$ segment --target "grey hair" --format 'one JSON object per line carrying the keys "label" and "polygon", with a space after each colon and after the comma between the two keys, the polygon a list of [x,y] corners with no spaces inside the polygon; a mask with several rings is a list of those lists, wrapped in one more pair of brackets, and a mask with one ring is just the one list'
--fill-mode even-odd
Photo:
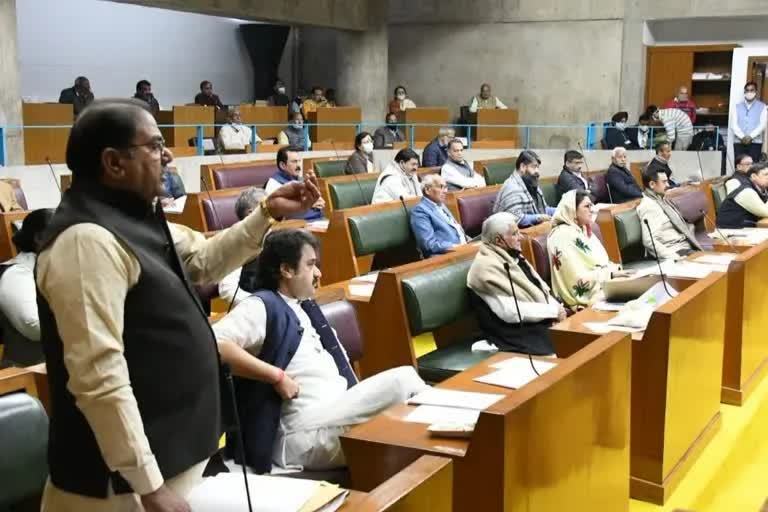
{"label": "grey hair", "polygon": [[518,220],[516,216],[509,212],[499,212],[492,215],[485,220],[482,225],[481,240],[486,243],[492,244],[497,236],[505,237],[508,233],[511,225],[517,225]]}
{"label": "grey hair", "polygon": [[626,153],[628,151],[622,146],[616,146],[612,151],[612,158],[616,158],[622,151]]}
{"label": "grey hair", "polygon": [[439,179],[445,182],[444,178],[439,174],[428,174],[423,176],[421,180],[421,187],[423,192],[426,192],[427,189],[430,188],[436,184]]}
{"label": "grey hair", "polygon": [[450,127],[442,127],[439,129],[438,136],[440,137],[445,136],[449,136],[453,138],[455,136],[455,132],[454,128]]}
{"label": "grey hair", "polygon": [[243,220],[247,216],[249,211],[255,209],[258,204],[266,195],[265,190],[254,187],[250,187],[242,192],[237,199],[235,206],[235,213],[239,220]]}

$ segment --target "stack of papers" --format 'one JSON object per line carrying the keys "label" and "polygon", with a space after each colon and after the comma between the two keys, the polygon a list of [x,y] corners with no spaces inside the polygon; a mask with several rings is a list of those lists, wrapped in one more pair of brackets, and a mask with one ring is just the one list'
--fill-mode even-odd
{"label": "stack of papers", "polygon": [[596,333],[603,334],[613,331],[626,332],[641,332],[645,330],[654,310],[678,295],[677,291],[667,284],[665,288],[664,282],[658,282],[637,299],[629,302],[620,309],[618,314],[607,322],[585,322],[584,326]]}
{"label": "stack of papers", "polygon": [[409,399],[407,403],[412,405],[416,404],[421,405],[404,418],[405,421],[435,425],[460,425],[471,428],[477,422],[480,412],[503,398],[506,395],[462,391],[437,388],[430,388]]}
{"label": "stack of papers", "polygon": [[519,389],[535,379],[538,375],[535,373],[542,374],[556,366],[557,362],[547,362],[539,360],[533,360],[534,369],[531,365],[531,360],[527,358],[518,357],[514,357],[492,365],[498,371],[473,379],[477,382],[514,389]]}
{"label": "stack of papers", "polygon": [[365,275],[356,277],[351,280],[349,286],[349,293],[354,296],[371,297],[377,281],[379,273],[377,272],[373,272]]}
{"label": "stack of papers", "polygon": [[[711,272],[716,271],[721,272],[727,270],[727,266],[723,271],[723,266],[704,263],[700,263],[693,261],[682,260],[680,261],[668,261],[662,262],[661,266],[665,276],[686,279],[701,279],[708,276]],[[646,275],[659,275],[660,271],[658,265],[654,265],[643,269],[638,272],[635,276]]]}
{"label": "stack of papers", "polygon": [[320,219],[322,220],[317,220],[310,222],[307,223],[308,227],[318,229],[327,230],[329,225],[329,220],[325,219]]}
{"label": "stack of papers", "polygon": [[768,229],[756,228],[744,228],[742,229],[721,229],[715,232],[709,234],[710,237],[722,240],[724,235],[732,242],[742,242],[751,245],[756,245],[768,239]]}
{"label": "stack of papers", "polygon": [[181,213],[183,212],[187,197],[188,196],[184,195],[174,200],[169,204],[163,207],[164,212],[169,213]]}
{"label": "stack of papers", "polygon": [[706,263],[718,265],[729,265],[737,256],[737,254],[729,253],[719,253],[717,254],[705,254],[700,256],[693,261],[697,263]]}

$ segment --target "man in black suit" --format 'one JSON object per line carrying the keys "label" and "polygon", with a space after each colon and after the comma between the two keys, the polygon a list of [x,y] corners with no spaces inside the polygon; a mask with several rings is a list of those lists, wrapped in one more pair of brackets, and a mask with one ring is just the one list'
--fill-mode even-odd
{"label": "man in black suit", "polygon": [[89,80],[83,76],[76,77],[73,87],[64,89],[61,92],[58,102],[61,104],[72,104],[73,106],[74,115],[76,116],[87,106],[94,100],[94,96],[92,92]]}
{"label": "man in black suit", "polygon": [[642,191],[632,175],[628,165],[628,155],[626,149],[620,146],[613,149],[612,156],[612,163],[606,173],[606,182],[609,192],[609,196],[612,202],[618,204],[642,197]]}

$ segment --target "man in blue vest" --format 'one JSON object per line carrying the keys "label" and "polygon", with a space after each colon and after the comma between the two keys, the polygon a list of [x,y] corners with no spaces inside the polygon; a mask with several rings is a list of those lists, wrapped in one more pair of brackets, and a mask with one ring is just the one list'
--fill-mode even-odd
{"label": "man in blue vest", "polygon": [[[299,182],[303,179],[300,156],[301,148],[294,146],[288,146],[278,150],[276,159],[277,165],[277,169],[275,173],[266,183],[265,190],[268,195],[287,183]],[[309,210],[293,217],[310,221],[319,220],[324,218],[323,210],[325,203],[321,196]]]}
{"label": "man in blue vest", "polygon": [[427,387],[411,366],[394,368],[358,383],[344,349],[312,296],[321,275],[317,267],[317,241],[311,233],[301,230],[280,230],[267,236],[256,270],[257,290],[213,326],[222,360],[231,365],[236,381],[237,402],[244,437],[246,464],[259,473],[270,472],[274,466],[293,469],[323,470],[341,467],[346,464],[338,437],[352,426],[365,421],[394,404],[402,402]]}
{"label": "man in blue vest", "polygon": [[757,83],[750,81],[744,86],[744,101],[736,104],[730,118],[734,121],[733,125],[734,141],[734,157],[745,153],[750,155],[753,161],[758,161],[760,157],[767,118],[766,105],[761,101],[757,99]]}

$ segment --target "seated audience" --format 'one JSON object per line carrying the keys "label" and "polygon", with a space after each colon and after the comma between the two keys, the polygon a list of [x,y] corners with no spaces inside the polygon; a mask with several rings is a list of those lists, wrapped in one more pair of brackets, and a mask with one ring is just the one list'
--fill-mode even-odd
{"label": "seated audience", "polygon": [[659,109],[654,104],[647,108],[646,112],[653,120],[663,123],[666,133],[668,144],[673,145],[675,150],[687,150],[692,141],[693,135],[693,127],[690,117],[682,110],[675,108]]}
{"label": "seated audience", "polygon": [[23,210],[17,199],[16,194],[12,185],[5,181],[0,180],[0,211],[5,212]]}
{"label": "seated audience", "polygon": [[493,208],[493,213],[506,212],[513,214],[518,220],[519,227],[527,227],[548,221],[556,209],[548,206],[539,185],[539,169],[541,161],[537,154],[530,150],[523,150],[518,157],[515,165],[516,169],[505,181],[495,200]]}
{"label": "seated audience", "polygon": [[[666,196],[666,192],[669,187],[668,176],[664,171],[646,168],[642,176],[643,184],[645,188],[642,199],[637,208],[637,213],[641,222],[643,244],[647,254],[651,256],[655,255],[661,260],[676,260],[703,249],[694,234],[693,226],[688,224],[678,209]],[[654,242],[657,253],[654,252]],[[653,232],[653,241],[650,237]]]}
{"label": "seated audience", "polygon": [[453,191],[471,188],[484,187],[486,184],[484,177],[474,171],[472,164],[464,159],[463,154],[464,147],[462,141],[458,139],[452,139],[447,146],[447,152],[448,158],[441,168],[440,173],[447,183],[449,190]]}
{"label": "seated audience", "polygon": [[416,104],[408,97],[405,87],[399,84],[394,91],[394,98],[390,102],[388,111],[391,113],[397,113],[412,108],[416,108]]}
{"label": "seated audience", "polygon": [[[220,128],[218,136],[219,148],[229,151],[234,150],[245,150],[247,146],[251,144],[252,140],[252,131],[250,127],[242,124],[240,109],[232,108],[228,112],[228,122]],[[255,140],[256,144],[260,143],[261,139],[255,134]]]}
{"label": "seated audience", "polygon": [[723,228],[738,229],[746,227],[756,227],[758,221],[764,218],[768,218],[768,177],[768,163],[758,162],[749,168],[744,179],[739,180],[738,186],[730,192],[719,208],[717,215],[717,228]]}
{"label": "seated audience", "polygon": [[605,134],[604,139],[605,149],[613,149],[617,147],[622,147],[628,149],[634,149],[635,145],[631,139],[629,134],[626,129],[626,125],[628,118],[628,112],[619,112],[614,114],[611,120],[613,124],[605,129]]}
{"label": "seated audience", "polygon": [[469,112],[476,113],[478,109],[507,109],[508,107],[497,97],[491,95],[491,86],[485,82],[481,87],[479,96],[475,95],[471,100],[469,106]]}
{"label": "seated audience", "polygon": [[75,116],[76,116],[95,99],[91,90],[91,86],[88,78],[81,76],[75,79],[74,86],[61,91],[58,103],[63,104],[72,104]]}
{"label": "seated audience", "polygon": [[662,172],[666,174],[669,188],[674,188],[679,186],[677,182],[671,178],[672,170],[669,164],[672,154],[672,148],[670,143],[666,142],[662,142],[655,147],[655,157],[650,161],[646,167],[651,173]]}
{"label": "seated audience", "polygon": [[664,104],[664,109],[678,109],[684,112],[689,117],[692,124],[695,125],[696,121],[696,104],[690,98],[688,88],[682,84],[678,90],[677,96]]}
{"label": "seated audience", "polygon": [[[181,177],[176,170],[172,170],[166,166],[162,166],[161,177],[164,191],[163,200],[168,199],[173,200],[186,195],[185,188]],[[164,204],[168,204],[171,201],[164,201]]]}
{"label": "seated audience", "polygon": [[447,161],[447,143],[455,137],[455,130],[450,127],[443,127],[439,129],[438,136],[425,147],[422,154],[422,165],[425,167],[441,167]]}
{"label": "seated audience", "polygon": [[428,174],[422,181],[423,199],[410,212],[410,226],[423,257],[427,258],[447,252],[458,246],[466,244],[467,238],[463,229],[445,205],[444,202],[447,189],[444,178],[436,174]]}
{"label": "seated audience", "polygon": [[37,255],[41,247],[43,233],[54,213],[54,209],[40,209],[31,212],[24,218],[21,229],[13,235],[12,240],[18,252],[16,256],[0,265],[0,310],[16,333],[3,332],[3,337],[19,335],[27,340],[40,341],[40,327],[38,314],[36,286],[34,272]]}
{"label": "seated audience", "polygon": [[237,377],[236,396],[245,442],[245,463],[257,472],[270,472],[274,467],[309,470],[326,470],[345,466],[345,460],[339,437],[356,424],[361,423],[391,406],[405,401],[427,387],[411,366],[391,369],[359,382],[344,349],[313,297],[321,275],[317,265],[318,242],[311,233],[301,230],[280,230],[266,237],[257,267],[257,288],[248,300],[240,303],[226,316],[213,326],[222,360],[230,366]]}
{"label": "seated audience", "polygon": [[267,98],[267,102],[268,106],[288,106],[290,102],[290,97],[286,93],[286,89],[284,83],[278,79],[275,83],[273,89],[274,93]]}
{"label": "seated audience", "polygon": [[419,166],[419,156],[411,148],[404,148],[397,153],[394,160],[378,177],[372,200],[372,204],[395,201],[422,196],[417,170]]}
{"label": "seated audience", "polygon": [[564,154],[564,166],[558,178],[556,186],[559,198],[571,190],[577,189],[586,190],[592,195],[593,199],[597,197],[597,188],[592,179],[583,175],[582,170],[584,163],[584,157],[579,151],[569,150]]}
{"label": "seated audience", "polygon": [[324,96],[324,92],[323,88],[317,86],[312,88],[311,95],[309,98],[305,99],[302,105],[302,111],[305,117],[312,112],[316,112],[318,108],[324,108],[329,106],[327,100]]}
{"label": "seated audience", "polygon": [[[637,126],[625,128],[626,134],[631,141],[634,149],[648,149],[652,147],[652,141],[650,136],[651,128],[650,130],[651,118],[646,114],[642,114],[638,120]],[[653,135],[657,135],[655,131]]]}
{"label": "seated audience", "polygon": [[714,150],[724,151],[725,147],[724,138],[720,135],[718,127],[710,123],[705,126],[706,127],[695,134],[689,147],[689,150],[694,151],[716,151]]}
{"label": "seated audience", "polygon": [[335,89],[331,88],[327,88],[329,89],[326,89],[324,97],[325,97],[327,103],[327,107],[337,107],[336,93]]}
{"label": "seated audience", "polygon": [[355,147],[355,151],[347,160],[344,171],[345,174],[359,174],[373,172],[374,168],[373,157],[374,144],[371,135],[367,132],[361,132],[356,135],[354,143]]}
{"label": "seated audience", "polygon": [[628,165],[628,154],[625,148],[619,146],[613,149],[612,154],[612,162],[606,173],[606,184],[611,202],[618,204],[642,197],[642,191],[631,172]]}
{"label": "seated audience", "polygon": [[280,145],[289,145],[295,147],[300,148],[300,151],[307,151],[311,146],[308,134],[304,128],[304,117],[301,112],[292,112],[289,117],[290,124],[278,134],[278,138],[277,143]]}
{"label": "seated audience", "polygon": [[521,251],[521,237],[515,216],[509,213],[502,212],[493,214],[483,222],[481,237],[482,243],[467,275],[467,285],[470,290],[470,303],[475,311],[482,336],[501,350],[536,355],[549,355],[555,352],[549,333],[549,327],[556,321],[564,320],[567,316],[564,308],[551,294],[547,285],[536,272],[532,265],[526,261]]}
{"label": "seated audience", "polygon": [[151,112],[155,117],[160,110],[159,103],[153,94],[151,83],[146,80],[140,80],[136,85],[136,90],[134,98],[146,102]]}
{"label": "seated audience", "polygon": [[[276,158],[277,166],[276,172],[267,182],[265,188],[266,194],[269,195],[282,186],[290,182],[301,180],[302,173],[300,156],[301,148],[293,146],[288,146],[278,150]],[[290,218],[303,219],[309,221],[317,220],[323,218],[323,210],[325,203],[321,196],[312,207],[307,211]]]}
{"label": "seated audience", "polygon": [[[241,301],[248,297],[252,293],[245,291],[239,287],[243,268],[250,274],[255,266],[253,261],[235,270],[223,278],[218,284],[219,297],[228,304],[236,305]],[[235,205],[235,213],[239,221],[241,221],[257,208],[259,204],[266,196],[265,190],[257,187],[251,187],[240,193]]]}
{"label": "seated audience", "polygon": [[218,110],[225,109],[225,107],[218,96],[213,93],[213,87],[212,82],[205,80],[200,83],[200,93],[197,94],[194,99],[194,103],[198,105],[215,107]]}
{"label": "seated audience", "polygon": [[562,300],[565,305],[574,309],[589,306],[598,299],[603,283],[619,273],[620,266],[611,262],[600,240],[592,233],[592,202],[587,192],[583,190],[571,190],[562,197],[552,220],[552,228],[547,239],[547,247],[550,263],[553,294]]}
{"label": "seated audience", "polygon": [[751,181],[747,178],[747,174],[753,163],[752,157],[748,153],[744,153],[735,157],[735,171],[728,179],[725,183],[726,194],[729,194],[743,185],[750,185]]}
{"label": "seated audience", "polygon": [[394,143],[405,141],[405,137],[402,131],[398,127],[398,119],[396,114],[389,112],[386,117],[386,126],[377,129],[374,134],[373,140],[375,149],[390,149],[394,147]]}
{"label": "seated audience", "polygon": [[302,89],[298,89],[296,96],[292,99],[289,105],[289,113],[291,114],[297,112],[301,112],[303,103],[308,96],[306,92]]}

